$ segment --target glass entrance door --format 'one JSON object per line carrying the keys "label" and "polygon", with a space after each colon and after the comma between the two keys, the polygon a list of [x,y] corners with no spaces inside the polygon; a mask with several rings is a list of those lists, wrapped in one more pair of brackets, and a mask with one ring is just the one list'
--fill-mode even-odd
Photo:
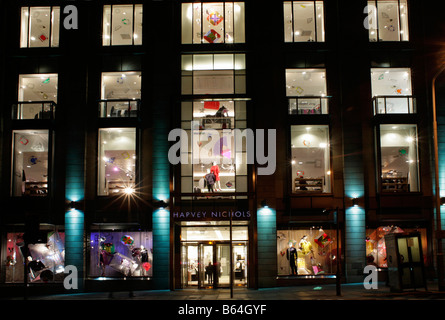
{"label": "glass entrance door", "polygon": [[200,244],[199,277],[199,283],[198,287],[203,288],[214,287],[214,245],[207,243],[202,243]]}

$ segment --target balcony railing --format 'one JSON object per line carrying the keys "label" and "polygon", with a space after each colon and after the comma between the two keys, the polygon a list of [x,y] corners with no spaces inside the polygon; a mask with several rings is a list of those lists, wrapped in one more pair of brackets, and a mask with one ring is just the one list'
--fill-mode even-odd
{"label": "balcony railing", "polygon": [[319,97],[313,96],[315,97],[293,97],[288,99],[289,105],[289,114],[307,115],[324,114],[328,114],[328,105],[329,97]]}
{"label": "balcony railing", "polygon": [[53,101],[20,101],[12,106],[12,119],[15,120],[38,119],[54,119],[55,115],[56,103]]}
{"label": "balcony railing", "polygon": [[130,117],[138,117],[140,109],[141,101],[140,99],[112,99],[108,100],[99,100],[99,117],[104,118],[112,117],[114,118],[125,117],[123,118]]}
{"label": "balcony railing", "polygon": [[417,112],[416,103],[416,98],[412,96],[377,96],[373,98],[373,102],[374,114],[413,114]]}

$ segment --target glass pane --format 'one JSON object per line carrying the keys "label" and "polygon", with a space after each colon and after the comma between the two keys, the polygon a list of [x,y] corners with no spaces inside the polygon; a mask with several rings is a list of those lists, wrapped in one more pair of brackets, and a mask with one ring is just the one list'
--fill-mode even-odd
{"label": "glass pane", "polygon": [[30,16],[29,23],[29,47],[49,47],[50,36],[50,30],[51,14],[50,7],[31,7],[29,12]]}
{"label": "glass pane", "polygon": [[111,45],[133,45],[133,39],[133,5],[112,5],[112,24],[111,28],[112,32],[111,38]]}
{"label": "glass pane", "polygon": [[152,268],[153,262],[152,251],[153,247],[152,232],[136,231],[112,231],[102,230],[90,233],[90,249],[89,276],[96,277],[141,277],[152,276]]}
{"label": "glass pane", "polygon": [[230,267],[230,245],[226,244],[216,244],[216,262],[215,267],[216,265],[217,285],[220,286],[230,286],[230,276],[231,272]]}
{"label": "glass pane", "polygon": [[49,135],[48,130],[17,130],[13,132],[13,167],[12,196],[19,196],[25,195],[29,196],[46,196],[48,193],[48,147]]}
{"label": "glass pane", "polygon": [[399,16],[399,8],[398,1],[397,0],[393,1],[377,1],[378,17],[379,41],[400,41]]}
{"label": "glass pane", "polygon": [[245,14],[244,3],[242,2],[235,2],[234,5],[234,42],[237,43],[244,43],[245,41]]}
{"label": "glass pane", "polygon": [[321,97],[326,96],[327,91],[326,78],[326,71],[323,69],[286,69],[286,96],[312,96]]}
{"label": "glass pane", "polygon": [[324,11],[323,2],[321,1],[316,1],[316,27],[317,37],[316,41],[320,42],[324,42],[325,40],[324,20]]}
{"label": "glass pane", "polygon": [[21,10],[21,27],[20,46],[22,48],[24,48],[28,47],[28,34],[29,28],[28,30],[29,18],[29,7],[22,7]]}
{"label": "glass pane", "polygon": [[202,3],[202,25],[203,43],[213,43],[224,42],[225,30],[225,26],[224,7],[223,3]]}
{"label": "glass pane", "polygon": [[336,230],[327,228],[317,227],[304,228],[293,230],[277,230],[277,257],[278,275],[323,275],[336,274],[337,258],[337,247]]}
{"label": "glass pane", "polygon": [[409,68],[371,68],[371,79],[372,93],[373,97],[378,96],[393,96],[400,95],[405,96],[412,95],[411,78],[411,72]]}
{"label": "glass pane", "polygon": [[99,164],[98,171],[98,195],[126,194],[129,195],[134,192],[135,184],[136,156],[136,132],[135,128],[109,128],[105,129],[99,129],[99,151],[98,160]]}
{"label": "glass pane", "polygon": [[60,7],[53,7],[53,10],[51,18],[51,23],[52,27],[51,34],[51,47],[58,47],[59,45],[59,39],[60,19]]}
{"label": "glass pane", "polygon": [[368,1],[367,7],[368,9],[367,15],[366,21],[369,32],[369,39],[371,42],[375,42],[378,40],[377,23],[378,23],[377,12],[376,1]]}
{"label": "glass pane", "polygon": [[134,45],[141,45],[142,43],[142,36],[143,24],[142,26],[143,20],[143,6],[141,5],[135,5],[134,20],[134,32],[133,36],[134,40]]}
{"label": "glass pane", "polygon": [[58,74],[26,74],[24,75],[19,75],[19,83],[18,100],[21,101],[49,101],[47,102],[53,101],[57,103]]}
{"label": "glass pane", "polygon": [[284,38],[285,42],[293,42],[293,29],[292,22],[293,18],[292,13],[292,3],[290,2],[284,2],[283,6],[284,12]]}
{"label": "glass pane", "polygon": [[202,39],[202,7],[201,3],[194,3],[193,6],[193,26],[192,24],[193,30],[193,43],[201,43]]}
{"label": "glass pane", "polygon": [[106,46],[110,45],[111,41],[111,6],[109,5],[105,5],[103,9],[103,35],[102,42],[103,46]]}
{"label": "glass pane", "polygon": [[382,192],[412,192],[419,191],[418,162],[417,135],[417,125],[394,125],[380,125],[381,162],[382,170],[381,174],[382,182]]}
{"label": "glass pane", "polygon": [[400,24],[401,32],[400,30],[401,36],[401,40],[404,41],[409,41],[409,35],[408,16],[408,8],[407,1],[405,0],[400,0]]}
{"label": "glass pane", "polygon": [[200,282],[201,286],[212,285],[214,284],[214,274],[213,259],[214,261],[213,249],[213,245],[201,245],[200,270]]}
{"label": "glass pane", "polygon": [[314,10],[314,2],[307,2],[297,1],[299,2],[294,2],[293,7],[294,36],[294,42],[315,41],[316,37]]}
{"label": "glass pane", "polygon": [[292,157],[291,161],[292,169],[292,188],[293,192],[330,192],[331,186],[330,156],[329,139],[329,128],[325,125],[319,125],[315,126],[291,126],[291,145]]}
{"label": "glass pane", "polygon": [[193,29],[192,31],[193,11],[193,4],[191,3],[184,3],[182,4],[181,15],[181,20],[182,26],[181,24],[182,38],[182,44],[188,44],[192,43]]}
{"label": "glass pane", "polygon": [[214,70],[212,71],[194,71],[193,76],[193,93],[196,94],[234,94],[234,76],[232,70]]}

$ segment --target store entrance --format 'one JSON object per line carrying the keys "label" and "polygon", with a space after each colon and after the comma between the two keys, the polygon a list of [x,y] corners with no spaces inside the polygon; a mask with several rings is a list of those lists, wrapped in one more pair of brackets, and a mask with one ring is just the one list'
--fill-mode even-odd
{"label": "store entrance", "polygon": [[[204,242],[186,242],[182,244],[181,253],[182,259],[182,287],[213,288],[219,288],[230,287],[231,281],[230,242],[220,241],[208,241]],[[233,270],[233,280],[234,286],[247,286],[247,249],[248,251],[247,241],[237,241],[232,243],[232,250],[233,258],[232,262]]]}

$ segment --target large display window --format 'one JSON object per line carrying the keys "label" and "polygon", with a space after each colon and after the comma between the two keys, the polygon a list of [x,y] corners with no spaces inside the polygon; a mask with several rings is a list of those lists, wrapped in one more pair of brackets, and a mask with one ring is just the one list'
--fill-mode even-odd
{"label": "large display window", "polygon": [[407,0],[372,0],[368,2],[368,14],[369,36],[369,40],[373,42],[382,41],[409,41],[408,16],[408,9]]}
{"label": "large display window", "polygon": [[21,27],[20,48],[26,48],[51,47],[59,47],[60,7],[56,6],[46,7],[21,7]]}
{"label": "large display window", "polygon": [[285,42],[325,42],[324,17],[324,8],[323,1],[286,1],[283,3],[284,11],[284,34]]}
{"label": "large display window", "polygon": [[48,181],[49,149],[50,145],[49,140],[49,130],[13,130],[13,144],[12,148],[13,152],[12,167],[12,196],[48,196]]}
{"label": "large display window", "polygon": [[246,101],[222,100],[207,101],[203,100],[182,102],[182,126],[189,134],[189,148],[186,156],[191,160],[186,164],[181,164],[181,192],[186,193],[202,193],[215,192],[222,193],[247,192],[247,169],[246,142],[245,138],[238,139],[231,129],[239,129],[240,135],[246,126]]}
{"label": "large display window", "polygon": [[277,232],[277,267],[279,276],[298,275],[331,275],[336,273],[338,252],[337,251],[337,245],[336,230],[320,227],[308,227],[310,228],[280,229]]}
{"label": "large display window", "polygon": [[142,45],[142,33],[143,11],[143,4],[128,4],[126,5],[104,5],[103,10],[103,38],[102,42],[103,46],[126,45]]}
{"label": "large display window", "polygon": [[285,78],[286,76],[286,95],[288,98],[289,114],[299,114],[308,115],[327,114],[328,112],[328,101],[327,92],[326,73],[325,69],[286,69]]}
{"label": "large display window", "polygon": [[65,257],[64,232],[56,228],[51,228],[54,230],[45,230],[41,231],[47,236],[42,239],[42,243],[29,244],[26,248],[23,236],[23,232],[10,232],[6,234],[6,242],[2,244],[2,260],[4,264],[2,269],[5,273],[5,283],[24,283],[24,262],[27,261],[27,283],[37,283],[62,282],[64,278],[64,263]]}
{"label": "large display window", "polygon": [[182,3],[182,44],[195,44],[206,43],[210,44],[219,43],[245,43],[245,33],[244,2],[219,2],[205,3],[196,2],[192,3]]}
{"label": "large display window", "polygon": [[411,72],[410,68],[371,68],[371,85],[373,100],[374,114],[407,114],[416,113],[416,100],[412,95]]}
{"label": "large display window", "polygon": [[409,124],[386,124],[380,126],[380,150],[381,172],[381,191],[386,193],[393,192],[416,192],[420,191],[419,180],[419,167],[417,139],[417,126]]}
{"label": "large display window", "polygon": [[331,182],[332,176],[330,166],[330,154],[329,127],[326,125],[295,125],[291,127],[291,163],[292,193],[327,193],[331,192]]}
{"label": "large display window", "polygon": [[141,72],[131,71],[133,72],[106,72],[102,73],[101,93],[100,110],[100,117],[106,118],[107,117],[136,117],[140,106],[141,94],[141,80],[142,82]]}
{"label": "large display window", "polygon": [[136,171],[136,128],[103,128],[99,129],[98,182],[98,195],[104,196],[107,195],[115,195],[130,194],[134,192]]}
{"label": "large display window", "polygon": [[373,229],[366,229],[366,260],[368,265],[373,265],[379,268],[388,268],[386,249],[385,235],[393,233],[400,233],[419,232],[421,236],[422,250],[424,254],[424,264],[426,265],[428,262],[427,255],[424,253],[427,253],[427,233],[425,228],[401,228],[392,224],[391,226],[381,226],[377,228]]}
{"label": "large display window", "polygon": [[91,277],[115,277],[119,278],[130,277],[151,277],[153,273],[152,269],[153,263],[153,237],[151,231],[145,231],[103,230],[93,231],[90,234],[89,263],[89,270],[88,275]]}

